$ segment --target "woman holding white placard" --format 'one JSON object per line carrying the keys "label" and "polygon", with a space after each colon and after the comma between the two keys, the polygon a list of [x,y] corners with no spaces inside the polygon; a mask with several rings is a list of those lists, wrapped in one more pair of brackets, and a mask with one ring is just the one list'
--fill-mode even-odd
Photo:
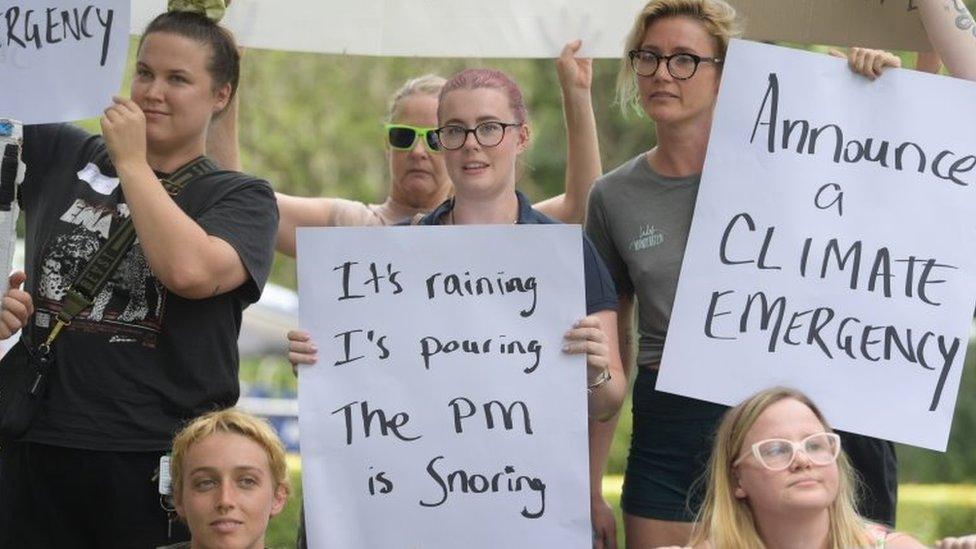
{"label": "woman holding white placard", "polygon": [[[606,261],[619,291],[618,324],[625,371],[635,362],[638,368],[633,395],[633,432],[621,503],[624,513],[628,547],[686,544],[702,495],[695,487],[704,472],[712,435],[726,407],[655,390],[655,385],[710,134],[711,123],[729,40],[739,33],[736,11],[723,0],[652,0],[640,11],[628,36],[618,81],[618,96],[622,107],[635,110],[653,120],[657,145],[598,179],[590,196],[586,230]],[[894,454],[892,444],[856,436],[849,444],[868,486],[868,515],[884,522],[893,522],[896,483]],[[613,423],[594,425],[591,430],[591,464],[604,464],[611,443]],[[870,53],[856,71],[867,76],[876,65],[891,62],[885,55]],[[631,321],[637,303],[639,344],[636,357],[632,356]]]}
{"label": "woman holding white placard", "polygon": [[24,129],[23,158],[27,171],[20,198],[25,213],[27,292],[15,289],[26,276],[15,272],[0,318],[0,338],[24,328],[23,337],[8,357],[43,357],[46,385],[33,421],[25,432],[2,442],[0,460],[0,547],[153,547],[187,538],[188,532],[171,521],[152,480],[179,424],[205,411],[235,404],[239,394],[237,341],[243,307],[258,300],[271,267],[277,214],[271,185],[255,176],[220,169],[203,155],[210,126],[234,97],[239,79],[239,56],[232,34],[217,23],[225,8],[223,0],[172,0],[169,11],[151,21],[138,44],[130,98],[115,97],[101,120],[101,137],[69,124],[32,125]]}
{"label": "woman holding white placard", "polygon": [[[524,196],[515,189],[518,156],[528,148],[530,137],[527,113],[521,91],[509,77],[500,71],[480,69],[463,71],[448,80],[440,94],[437,113],[440,127],[436,129],[438,140],[442,147],[446,169],[454,185],[455,196],[444,202],[431,213],[414,221],[421,225],[506,224],[534,224],[555,222],[533,208]],[[566,332],[564,352],[586,355],[589,396],[589,416],[596,420],[605,420],[617,412],[626,389],[616,337],[616,295],[605,266],[588,239],[584,238],[584,267],[587,315]],[[289,331],[289,360],[294,364],[315,364],[317,349],[305,331]]]}
{"label": "woman holding white placard", "polygon": [[[470,69],[456,75],[446,83],[439,96],[437,137],[444,150],[446,168],[454,184],[455,196],[445,201],[431,213],[413,221],[419,225],[512,224],[542,224],[555,222],[534,209],[515,187],[517,157],[528,148],[530,134],[526,110],[520,89],[508,76],[498,70]],[[565,353],[586,354],[590,395],[589,416],[602,421],[615,414],[621,403],[625,389],[616,338],[616,320],[614,291],[603,263],[588,240],[584,238],[584,267],[587,315],[567,331]],[[305,331],[289,331],[289,360],[294,364],[314,364],[317,359],[317,348]]]}

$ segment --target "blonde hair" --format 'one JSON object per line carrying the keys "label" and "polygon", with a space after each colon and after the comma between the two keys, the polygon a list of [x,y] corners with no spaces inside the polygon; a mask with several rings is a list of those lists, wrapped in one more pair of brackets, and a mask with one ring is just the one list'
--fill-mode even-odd
{"label": "blonde hair", "polygon": [[[726,412],[717,431],[708,469],[708,478],[705,500],[699,512],[692,534],[691,545],[710,543],[712,547],[747,547],[761,549],[766,547],[757,531],[755,518],[747,502],[735,496],[736,482],[732,464],[742,452],[746,435],[761,414],[775,403],[788,399],[799,401],[810,409],[828,432],[832,430],[818,408],[806,395],[793,389],[776,387],[758,393]],[[840,452],[837,460],[838,474],[838,494],[828,508],[829,522],[828,548],[833,549],[869,546],[872,542],[865,530],[866,521],[855,511],[856,483],[853,470],[844,452]]]}
{"label": "blonde hair", "polygon": [[617,99],[626,116],[628,108],[633,108],[638,114],[643,113],[638,100],[639,96],[635,76],[632,71],[628,52],[640,48],[648,28],[655,22],[664,18],[683,16],[693,18],[702,24],[706,30],[714,39],[717,50],[716,56],[724,58],[730,40],[741,33],[735,9],[723,0],[650,0],[637,15],[625,41],[625,46],[617,80]]}
{"label": "blonde hair", "polygon": [[290,491],[284,447],[274,430],[266,421],[234,408],[210,412],[192,420],[173,438],[170,468],[174,496],[178,501],[181,494],[183,481],[183,464],[190,447],[197,442],[215,433],[231,433],[243,436],[253,441],[263,448],[267,454],[275,492],[283,485],[287,497]]}
{"label": "blonde hair", "polygon": [[438,97],[443,87],[446,82],[445,78],[432,74],[426,74],[406,81],[395,93],[389,102],[386,121],[388,123],[394,122],[398,115],[400,110],[402,101],[414,95],[425,95]]}

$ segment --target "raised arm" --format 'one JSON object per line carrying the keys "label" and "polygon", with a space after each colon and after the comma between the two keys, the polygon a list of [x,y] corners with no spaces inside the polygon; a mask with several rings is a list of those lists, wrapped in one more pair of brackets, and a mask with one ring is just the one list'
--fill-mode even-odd
{"label": "raised arm", "polygon": [[941,70],[942,64],[941,58],[936,51],[929,51],[925,52],[918,52],[916,61],[915,70],[929,73],[936,74]]}
{"label": "raised arm", "polygon": [[238,113],[239,93],[235,95],[223,112],[213,119],[208,130],[206,148],[206,153],[217,165],[226,170],[237,171],[242,171],[239,150],[238,125]]}
{"label": "raised arm", "polygon": [[[208,130],[206,146],[206,154],[223,169],[234,171],[243,171],[240,159],[239,134],[238,129],[239,105],[240,93],[235,93],[227,107],[219,115],[212,120]],[[243,63],[244,48],[238,46],[238,53]],[[226,0],[226,5],[230,6],[230,1]]]}
{"label": "raised arm", "polygon": [[291,257],[295,257],[296,249],[296,228],[303,226],[329,226],[334,200],[330,198],[298,197],[276,193],[279,212],[279,224],[276,239],[276,250]]}
{"label": "raised arm", "polygon": [[917,4],[930,41],[944,62],[950,74],[957,77],[976,81],[976,22],[963,0],[920,0]]}
{"label": "raised arm", "polygon": [[114,97],[114,105],[106,110],[101,125],[108,149],[119,176],[140,245],[152,271],[162,284],[173,293],[188,299],[199,299],[214,296],[237,288],[248,280],[249,275],[238,252],[225,240],[208,234],[200,225],[186,214],[166,192],[147,162],[146,123],[143,111],[131,100]]}
{"label": "raised arm", "polygon": [[552,218],[568,223],[582,223],[584,219],[588,193],[593,183],[602,173],[602,167],[591,94],[592,76],[592,60],[575,57],[581,46],[581,41],[577,40],[566,45],[556,63],[562,94],[563,108],[567,134],[567,161],[565,179],[565,193],[536,204],[535,208]]}

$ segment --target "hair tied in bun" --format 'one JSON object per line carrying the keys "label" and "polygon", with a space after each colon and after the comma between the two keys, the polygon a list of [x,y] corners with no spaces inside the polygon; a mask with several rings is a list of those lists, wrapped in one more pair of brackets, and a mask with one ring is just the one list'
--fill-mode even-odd
{"label": "hair tied in bun", "polygon": [[196,13],[202,15],[212,22],[217,23],[221,20],[224,15],[226,7],[230,2],[223,0],[168,0],[168,12],[183,12]]}

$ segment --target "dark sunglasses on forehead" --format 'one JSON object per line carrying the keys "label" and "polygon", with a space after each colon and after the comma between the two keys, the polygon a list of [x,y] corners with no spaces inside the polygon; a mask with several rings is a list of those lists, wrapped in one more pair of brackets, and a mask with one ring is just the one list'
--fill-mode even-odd
{"label": "dark sunglasses on forehead", "polygon": [[436,132],[436,128],[417,127],[400,124],[387,124],[385,127],[387,131],[387,137],[390,146],[395,149],[408,151],[413,149],[418,136],[423,140],[427,148],[431,152],[441,152],[442,148]]}

